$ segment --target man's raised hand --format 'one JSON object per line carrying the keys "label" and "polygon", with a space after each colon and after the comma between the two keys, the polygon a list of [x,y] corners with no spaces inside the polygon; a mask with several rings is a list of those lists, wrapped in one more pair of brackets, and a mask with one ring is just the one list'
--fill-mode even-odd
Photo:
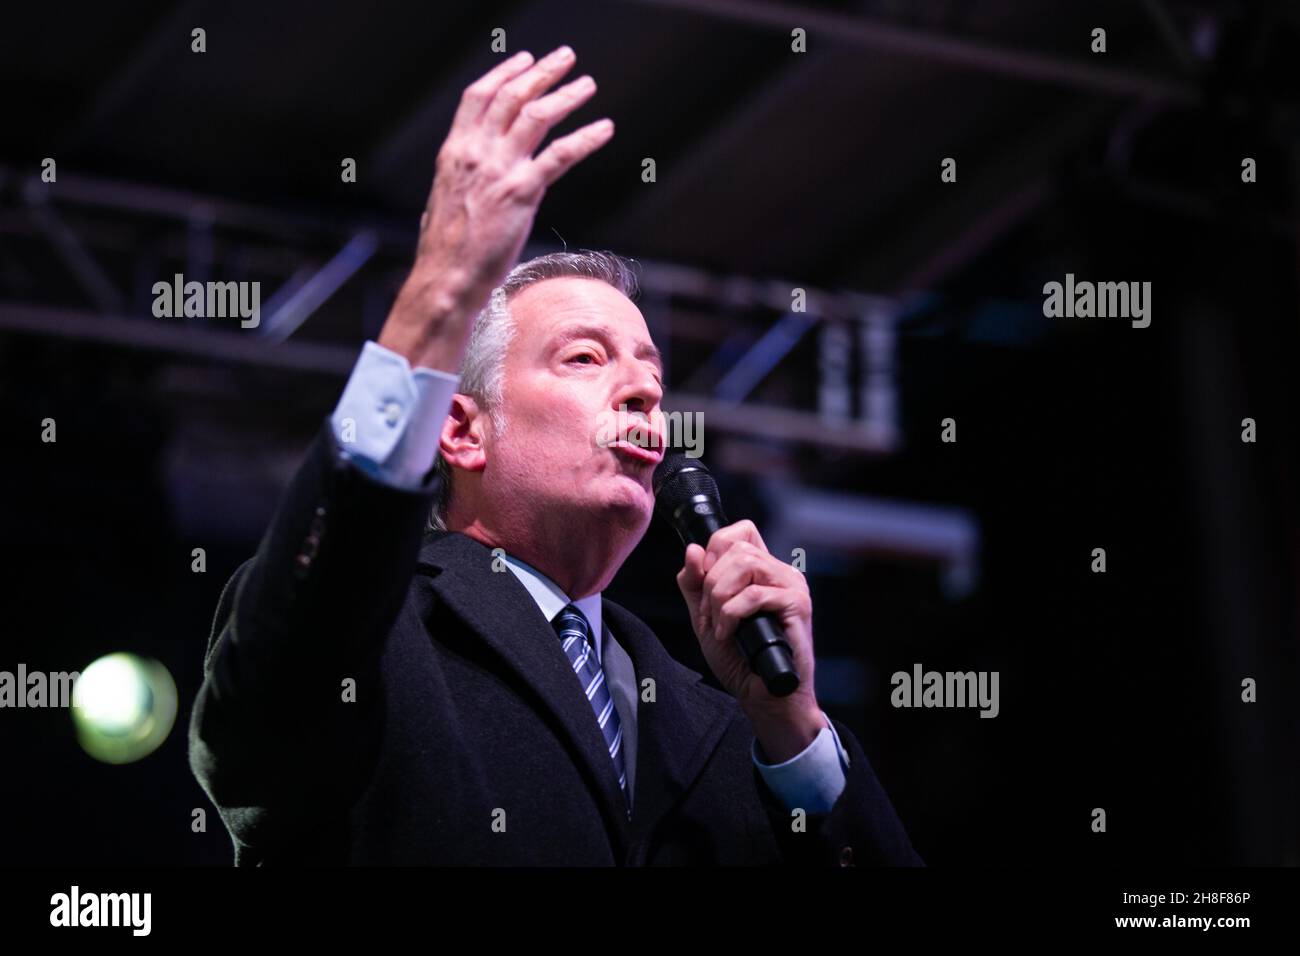
{"label": "man's raised hand", "polygon": [[476,315],[519,257],[546,189],[576,164],[609,141],[614,129],[610,119],[598,120],[552,142],[537,155],[533,155],[550,130],[594,94],[596,83],[587,75],[546,93],[575,63],[573,51],[564,45],[536,63],[526,51],[502,62],[464,90],[449,133],[438,154],[435,178],[421,222],[416,262],[379,336],[379,344],[405,355],[412,364],[457,372]]}

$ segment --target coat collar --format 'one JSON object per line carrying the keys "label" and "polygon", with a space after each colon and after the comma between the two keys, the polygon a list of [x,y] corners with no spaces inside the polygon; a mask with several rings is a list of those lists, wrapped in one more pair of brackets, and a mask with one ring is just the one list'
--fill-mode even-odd
{"label": "coat collar", "polygon": [[[418,556],[416,586],[428,587],[467,624],[469,631],[493,650],[502,663],[537,694],[540,705],[557,720],[602,811],[606,826],[623,858],[630,843],[641,843],[690,787],[738,711],[733,698],[703,683],[701,676],[673,659],[647,625],[609,598],[602,598],[602,614],[611,632],[634,663],[637,680],[637,769],[631,822],[601,733],[552,628],[530,594],[508,567],[494,572],[492,551],[476,540],[457,532],[429,532]],[[653,701],[649,701],[647,679],[653,680]]]}

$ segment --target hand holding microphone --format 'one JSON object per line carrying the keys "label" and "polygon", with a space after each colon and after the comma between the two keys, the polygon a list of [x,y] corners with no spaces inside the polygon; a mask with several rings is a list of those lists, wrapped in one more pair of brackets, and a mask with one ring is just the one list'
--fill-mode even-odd
{"label": "hand holding microphone", "polygon": [[[813,689],[813,660],[810,593],[803,574],[769,552],[754,524],[749,519],[727,525],[714,479],[697,459],[687,459],[680,451],[670,451],[655,471],[656,511],[675,528],[687,547],[685,563],[676,578],[691,615],[693,627],[710,668],[726,690],[735,696],[759,733],[761,743],[774,761],[783,749],[801,750],[807,735],[825,725]],[[781,748],[780,741],[788,740],[791,748]]]}

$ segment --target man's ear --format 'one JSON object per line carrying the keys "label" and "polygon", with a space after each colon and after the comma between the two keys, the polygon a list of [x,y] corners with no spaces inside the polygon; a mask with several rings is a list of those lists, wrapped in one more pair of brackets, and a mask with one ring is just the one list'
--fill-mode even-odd
{"label": "man's ear", "polygon": [[484,441],[484,432],[488,417],[479,407],[473,398],[465,394],[457,393],[453,396],[451,405],[443,424],[439,445],[441,457],[451,466],[469,471],[482,471],[486,464],[486,453]]}

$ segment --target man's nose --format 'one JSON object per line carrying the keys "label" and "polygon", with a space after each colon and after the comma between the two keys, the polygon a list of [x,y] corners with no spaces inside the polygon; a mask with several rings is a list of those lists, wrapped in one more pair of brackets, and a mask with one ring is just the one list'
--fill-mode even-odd
{"label": "man's nose", "polygon": [[639,366],[631,375],[620,391],[616,405],[625,405],[631,410],[639,410],[649,415],[653,410],[657,409],[663,397],[663,390],[651,370]]}

